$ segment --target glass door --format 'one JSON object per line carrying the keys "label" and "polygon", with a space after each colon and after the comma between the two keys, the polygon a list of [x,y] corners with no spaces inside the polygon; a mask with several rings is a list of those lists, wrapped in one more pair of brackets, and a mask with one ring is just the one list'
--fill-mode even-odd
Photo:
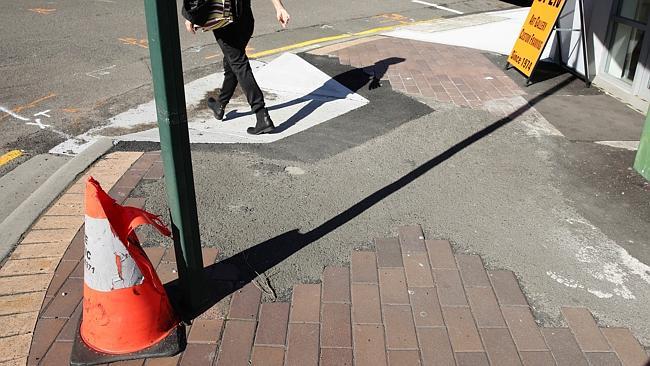
{"label": "glass door", "polygon": [[637,68],[637,76],[634,78],[639,81],[636,81],[634,87],[633,93],[646,101],[650,101],[650,46],[646,45],[644,54],[645,56],[640,62],[639,66]]}
{"label": "glass door", "polygon": [[650,76],[647,72],[650,68],[648,56],[649,51],[648,42],[648,17],[650,13],[650,0],[619,0],[616,6],[612,24],[608,55],[605,65],[605,72],[625,85],[633,94],[650,99]]}

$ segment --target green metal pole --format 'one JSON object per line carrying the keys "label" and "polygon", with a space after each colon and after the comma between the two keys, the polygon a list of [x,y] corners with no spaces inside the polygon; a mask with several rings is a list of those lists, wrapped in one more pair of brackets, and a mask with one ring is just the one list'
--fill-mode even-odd
{"label": "green metal pole", "polygon": [[639,149],[637,153],[635,162],[634,167],[642,176],[648,180],[650,180],[650,108],[646,117],[645,126],[641,136],[640,141]]}
{"label": "green metal pole", "polygon": [[201,305],[203,298],[203,264],[195,194],[184,90],[184,86],[176,4],[175,0],[144,0],[155,98],[161,145],[161,150],[164,166],[166,188],[171,215],[175,249],[182,295],[182,305],[187,310],[196,309]]}

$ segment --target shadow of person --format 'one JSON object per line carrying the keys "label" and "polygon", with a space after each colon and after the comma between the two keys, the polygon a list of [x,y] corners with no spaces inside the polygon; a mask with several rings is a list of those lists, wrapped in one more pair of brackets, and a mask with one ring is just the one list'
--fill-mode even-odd
{"label": "shadow of person", "polygon": [[[362,68],[356,68],[342,73],[335,76],[313,91],[304,96],[279,104],[267,107],[269,111],[278,110],[306,102],[308,103],[285,121],[278,125],[272,133],[276,134],[284,132],[314,112],[323,105],[329,102],[345,99],[350,95],[354,94],[368,84],[370,91],[381,87],[381,80],[391,66],[405,61],[405,59],[396,57],[392,57],[378,61],[373,65]],[[253,114],[250,112],[243,113],[235,110],[226,114],[226,120],[231,120],[240,117]],[[347,90],[340,87],[342,84]]]}

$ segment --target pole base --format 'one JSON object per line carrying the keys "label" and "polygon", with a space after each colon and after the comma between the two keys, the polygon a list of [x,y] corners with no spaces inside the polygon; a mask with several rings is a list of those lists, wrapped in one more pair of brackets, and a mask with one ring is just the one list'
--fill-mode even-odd
{"label": "pole base", "polygon": [[170,333],[168,336],[156,344],[137,352],[117,355],[113,354],[106,354],[95,350],[86,345],[79,332],[81,321],[80,321],[77,329],[71,356],[70,366],[91,365],[108,364],[114,362],[148,358],[170,357],[177,355],[185,349],[187,342],[185,325],[181,323],[174,329]]}

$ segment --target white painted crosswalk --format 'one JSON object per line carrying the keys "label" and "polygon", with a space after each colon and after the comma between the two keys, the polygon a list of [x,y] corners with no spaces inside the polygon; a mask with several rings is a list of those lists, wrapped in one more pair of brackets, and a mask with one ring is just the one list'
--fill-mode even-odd
{"label": "white painted crosswalk", "polygon": [[[305,130],[366,105],[369,101],[330,77],[295,54],[285,53],[267,64],[253,61],[254,73],[261,88],[267,95],[273,95],[273,99],[267,100],[267,106],[277,126],[276,133],[254,136],[246,134],[246,128],[255,125],[255,116],[251,114],[248,105],[233,103],[229,104],[225,122],[217,121],[209,110],[204,110],[188,120],[191,143],[270,143]],[[150,126],[156,119],[155,102],[151,101],[111,118],[107,126],[91,131],[76,139],[67,141],[53,149],[53,153],[74,154],[79,152],[87,145],[83,142],[99,138],[108,129],[128,132],[114,139],[124,141],[140,141],[159,142],[159,137],[157,128],[140,131],[143,127]],[[187,84],[185,88],[188,109],[196,108],[208,93],[220,87],[224,76],[219,73],[210,75]],[[139,132],[128,133],[134,130]]]}

